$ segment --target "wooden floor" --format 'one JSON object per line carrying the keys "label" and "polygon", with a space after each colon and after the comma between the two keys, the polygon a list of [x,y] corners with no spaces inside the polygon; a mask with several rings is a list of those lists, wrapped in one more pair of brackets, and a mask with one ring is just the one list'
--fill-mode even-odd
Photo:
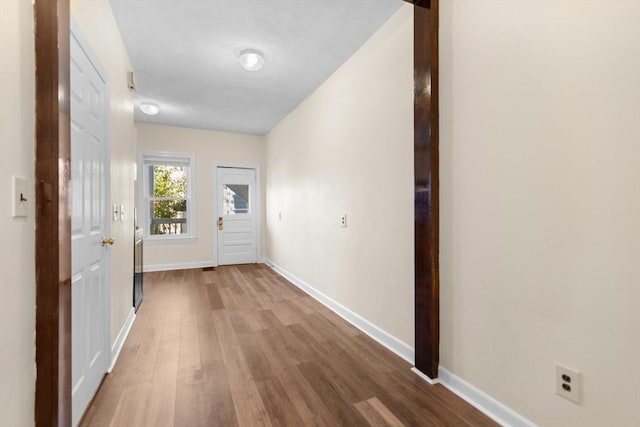
{"label": "wooden floor", "polygon": [[355,426],[495,426],[492,421],[440,385],[430,386],[410,371],[410,365],[362,333],[263,265],[218,267],[215,271],[189,270],[145,274],[144,301],[113,372],[107,376],[82,421],[83,426]]}

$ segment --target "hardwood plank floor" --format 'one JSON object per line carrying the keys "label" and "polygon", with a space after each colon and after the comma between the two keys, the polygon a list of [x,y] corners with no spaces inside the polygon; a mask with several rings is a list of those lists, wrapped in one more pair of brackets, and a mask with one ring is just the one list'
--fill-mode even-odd
{"label": "hardwood plank floor", "polygon": [[263,265],[217,267],[214,271],[186,270],[145,274],[145,298],[114,370],[106,378],[82,421],[81,426],[224,426],[496,426],[494,422],[440,385],[430,386],[410,371],[411,366]]}

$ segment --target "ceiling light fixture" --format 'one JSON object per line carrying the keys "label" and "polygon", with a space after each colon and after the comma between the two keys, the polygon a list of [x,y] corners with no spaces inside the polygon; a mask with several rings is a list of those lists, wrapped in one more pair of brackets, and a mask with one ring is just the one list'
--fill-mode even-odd
{"label": "ceiling light fixture", "polygon": [[258,71],[263,67],[264,63],[264,58],[263,54],[259,51],[255,49],[245,49],[240,52],[239,59],[240,63],[245,70],[252,71]]}
{"label": "ceiling light fixture", "polygon": [[157,115],[160,111],[159,107],[155,104],[152,103],[148,103],[144,102],[146,103],[141,103],[139,107],[142,112],[148,115]]}

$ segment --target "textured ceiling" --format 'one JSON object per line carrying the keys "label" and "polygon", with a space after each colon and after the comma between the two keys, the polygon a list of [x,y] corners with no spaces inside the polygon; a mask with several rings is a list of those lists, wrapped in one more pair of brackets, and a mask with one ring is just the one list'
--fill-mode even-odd
{"label": "textured ceiling", "polygon": [[[265,134],[310,94],[352,55],[402,4],[402,0],[111,0],[113,11],[136,73],[137,84],[136,97],[137,104],[144,101],[156,103],[162,109],[157,116],[146,116],[136,108],[135,120],[145,122],[255,134]],[[262,70],[255,72],[245,71],[238,62],[238,52],[246,48],[254,48],[264,52],[265,64]]]}

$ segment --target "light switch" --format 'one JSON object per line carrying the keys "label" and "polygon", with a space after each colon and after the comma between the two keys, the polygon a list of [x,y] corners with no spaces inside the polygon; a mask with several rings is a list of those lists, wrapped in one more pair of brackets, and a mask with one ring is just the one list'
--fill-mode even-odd
{"label": "light switch", "polygon": [[120,211],[119,212],[120,217],[120,221],[124,221],[125,215],[124,205],[121,204],[119,207]]}
{"label": "light switch", "polygon": [[26,179],[15,176],[12,176],[12,217],[27,217],[29,198],[27,195],[28,184]]}
{"label": "light switch", "polygon": [[113,204],[112,207],[112,219],[114,222],[118,220],[120,216],[119,213],[119,207],[117,204]]}

